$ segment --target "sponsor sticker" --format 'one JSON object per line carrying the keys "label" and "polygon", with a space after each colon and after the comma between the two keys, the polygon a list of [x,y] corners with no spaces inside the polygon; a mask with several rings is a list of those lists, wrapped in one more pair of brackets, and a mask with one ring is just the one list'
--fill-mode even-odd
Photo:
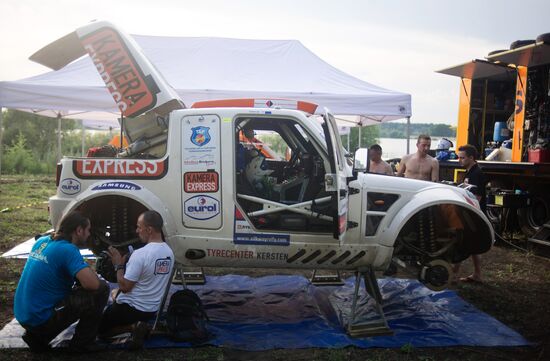
{"label": "sponsor sticker", "polygon": [[141,186],[138,185],[130,182],[119,182],[113,181],[115,182],[105,182],[92,188],[92,190],[108,190],[112,189],[123,190],[141,190]]}
{"label": "sponsor sticker", "polygon": [[168,169],[168,158],[162,161],[156,160],[120,159],[77,159],[73,161],[73,171],[76,176],[83,179],[95,178],[98,179],[107,178],[130,179],[155,179],[162,178],[166,173]]}
{"label": "sponsor sticker", "polygon": [[189,217],[198,220],[205,220],[210,219],[214,217],[220,213],[220,208],[218,200],[210,196],[206,195],[198,195],[188,199],[184,204],[184,213]]}
{"label": "sponsor sticker", "polygon": [[208,153],[198,156],[192,155],[184,158],[183,161],[183,165],[187,167],[192,166],[199,166],[203,168],[206,167],[211,167],[215,165],[216,163],[214,151],[210,153]]}
{"label": "sponsor sticker", "polygon": [[164,259],[157,259],[155,263],[155,269],[154,274],[168,274],[170,270],[171,260],[168,258]]}
{"label": "sponsor sticker", "polygon": [[71,178],[66,178],[60,182],[59,188],[63,194],[72,195],[79,193],[81,189],[81,184],[78,180]]}
{"label": "sponsor sticker", "polygon": [[192,132],[191,139],[190,137],[191,142],[197,146],[201,147],[209,143],[211,139],[209,132],[210,128],[208,127],[203,126],[199,126],[197,127],[191,128]]}
{"label": "sponsor sticker", "polygon": [[289,235],[279,234],[270,234],[258,233],[252,234],[234,233],[234,244],[244,244],[263,245],[284,246],[288,246],[290,243],[290,239]]}
{"label": "sponsor sticker", "polygon": [[219,176],[217,172],[213,171],[207,171],[203,172],[188,172],[184,173],[184,191],[187,193],[216,193],[219,189]]}
{"label": "sponsor sticker", "polygon": [[234,228],[234,244],[245,244],[262,245],[285,246],[289,246],[290,242],[290,236],[287,234],[261,233],[254,230],[239,210],[239,209],[235,207]]}
{"label": "sponsor sticker", "polygon": [[[153,81],[152,77],[144,75],[131,54],[117,32],[113,29],[108,27],[104,27],[83,38],[82,44],[87,51],[105,84],[119,108],[125,116],[130,117],[144,112],[154,107],[156,100],[156,95],[159,91],[157,86]],[[147,87],[150,83],[151,88]]]}

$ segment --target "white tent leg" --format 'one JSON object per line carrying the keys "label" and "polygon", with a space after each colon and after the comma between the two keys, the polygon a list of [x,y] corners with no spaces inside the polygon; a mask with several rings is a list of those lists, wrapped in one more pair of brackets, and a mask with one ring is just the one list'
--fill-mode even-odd
{"label": "white tent leg", "polygon": [[58,121],[57,140],[57,162],[55,163],[59,163],[61,159],[61,122],[62,116],[61,118],[61,113],[58,113],[57,116]]}
{"label": "white tent leg", "polygon": [[81,154],[83,158],[85,154],[85,130],[84,121],[82,121],[81,126]]}
{"label": "white tent leg", "polygon": [[410,144],[409,146],[410,140],[410,117],[411,116],[407,117],[406,138],[406,154],[409,154],[410,152]]}
{"label": "white tent leg", "polygon": [[2,123],[3,113],[2,111],[3,109],[0,105],[0,175],[2,174],[2,170],[1,166],[2,162],[2,154],[3,136],[3,130]]}
{"label": "white tent leg", "polygon": [[361,148],[361,140],[362,134],[361,129],[362,131],[362,126],[360,125],[358,129],[358,148]]}

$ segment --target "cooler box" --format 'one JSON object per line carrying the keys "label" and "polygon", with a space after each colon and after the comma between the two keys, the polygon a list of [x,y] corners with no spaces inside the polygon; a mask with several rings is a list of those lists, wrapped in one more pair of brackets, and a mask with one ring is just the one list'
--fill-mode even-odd
{"label": "cooler box", "polygon": [[550,163],[550,149],[529,149],[528,152],[528,160],[529,162],[538,163]]}

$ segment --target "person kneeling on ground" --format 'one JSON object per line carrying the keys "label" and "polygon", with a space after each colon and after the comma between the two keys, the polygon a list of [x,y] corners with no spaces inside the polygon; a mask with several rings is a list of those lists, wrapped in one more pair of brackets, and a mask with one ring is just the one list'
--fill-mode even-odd
{"label": "person kneeling on ground", "polygon": [[[32,352],[43,352],[50,349],[49,342],[70,325],[78,320],[74,335],[69,344],[69,350],[76,352],[91,352],[103,349],[95,341],[102,313],[108,299],[109,287],[105,281],[99,279],[97,275],[82,258],[79,249],[86,248],[86,242],[90,235],[90,220],[78,212],[71,212],[64,217],[54,235],[39,238],[33,246],[20,279],[14,298],[14,316],[25,330],[23,338]],[[80,285],[75,285],[75,279]]]}
{"label": "person kneeling on ground", "polygon": [[154,318],[160,306],[162,296],[169,281],[174,262],[174,255],[171,249],[164,241],[162,232],[163,220],[160,214],[155,211],[146,211],[138,217],[136,233],[145,246],[134,251],[130,256],[126,265],[124,266],[127,255],[123,257],[118,250],[113,247],[109,247],[108,252],[116,272],[119,291],[113,302],[106,310],[103,316],[99,331],[102,336],[107,337],[126,332],[132,332],[132,338],[129,344],[129,348],[134,349],[141,348],[144,340],[149,331],[148,321]]}

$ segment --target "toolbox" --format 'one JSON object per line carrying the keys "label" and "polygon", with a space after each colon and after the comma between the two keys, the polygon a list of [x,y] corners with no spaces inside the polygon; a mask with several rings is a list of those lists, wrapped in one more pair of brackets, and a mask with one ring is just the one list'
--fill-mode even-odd
{"label": "toolbox", "polygon": [[550,163],[550,149],[529,149],[528,152],[528,160],[529,162],[538,163]]}

